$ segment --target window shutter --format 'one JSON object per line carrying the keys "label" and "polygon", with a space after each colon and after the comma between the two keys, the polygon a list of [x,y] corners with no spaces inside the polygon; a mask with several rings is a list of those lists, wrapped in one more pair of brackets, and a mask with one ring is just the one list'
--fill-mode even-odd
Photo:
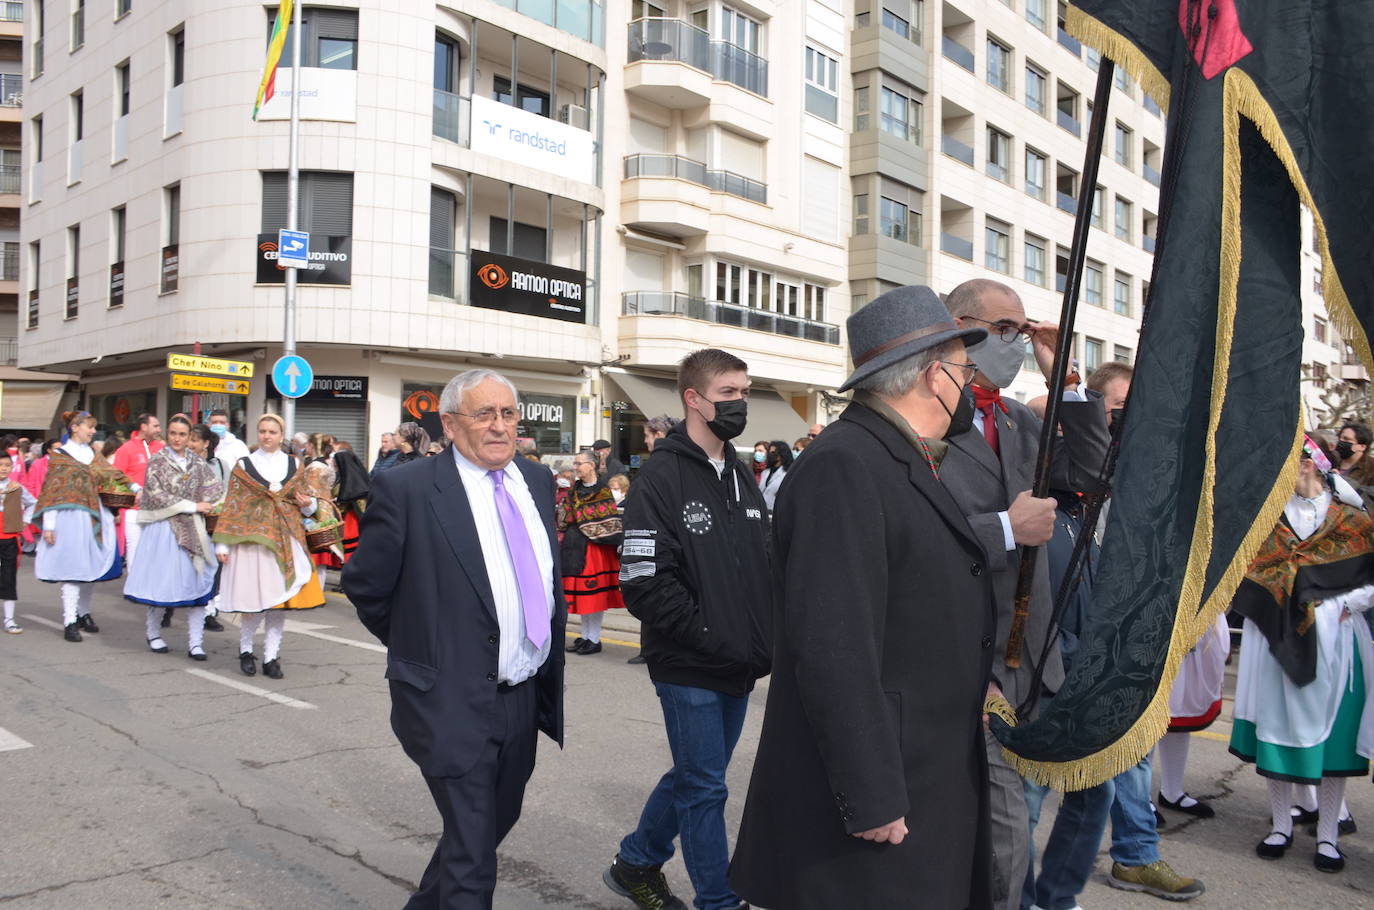
{"label": "window shutter", "polygon": [[430,246],[436,249],[450,250],[454,249],[454,220],[456,201],[452,193],[436,187],[431,187]]}
{"label": "window shutter", "polygon": [[358,39],[358,12],[354,10],[345,10],[314,8],[306,13],[311,19],[315,28],[315,36],[321,38]]}
{"label": "window shutter", "polygon": [[313,172],[302,175],[302,220],[303,229],[326,236],[352,236],[353,173]]}
{"label": "window shutter", "polygon": [[262,175],[262,215],[261,232],[266,233],[273,233],[285,227],[287,222],[287,173],[279,171],[264,171]]}
{"label": "window shutter", "polygon": [[802,194],[802,231],[809,236],[829,242],[834,242],[838,231],[839,209],[839,169],[818,159],[807,157],[804,161]]}

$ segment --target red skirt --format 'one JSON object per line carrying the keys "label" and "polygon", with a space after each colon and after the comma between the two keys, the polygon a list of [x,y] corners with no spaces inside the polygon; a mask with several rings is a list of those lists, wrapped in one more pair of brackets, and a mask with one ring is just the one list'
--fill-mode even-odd
{"label": "red skirt", "polygon": [[357,546],[359,537],[359,522],[357,516],[351,509],[343,514],[343,525],[341,543],[344,554],[342,561],[332,552],[311,554],[314,565],[328,568],[339,569],[349,560]]}
{"label": "red skirt", "polygon": [[579,575],[563,577],[564,590],[570,613],[582,615],[623,607],[624,603],[618,584],[619,560],[615,548],[589,542],[583,570]]}

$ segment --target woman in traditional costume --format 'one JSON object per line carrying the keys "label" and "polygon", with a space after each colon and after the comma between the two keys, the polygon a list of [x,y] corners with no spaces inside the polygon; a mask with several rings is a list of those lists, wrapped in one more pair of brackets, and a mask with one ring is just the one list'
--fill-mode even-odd
{"label": "woman in traditional costume", "polygon": [[573,458],[577,480],[559,512],[558,527],[564,532],[560,546],[560,558],[564,589],[569,612],[580,617],[582,635],[564,650],[582,656],[601,652],[601,631],[604,611],[625,606],[618,584],[620,564],[617,548],[622,538],[622,521],[616,500],[607,485],[598,479],[596,461],[590,453],[582,452]]}
{"label": "woman in traditional costume", "polygon": [[1245,618],[1230,752],[1254,764],[1269,784],[1273,830],[1255,849],[1262,858],[1277,859],[1292,845],[1292,783],[1317,784],[1319,802],[1315,867],[1335,873],[1345,866],[1338,847],[1339,821],[1347,776],[1367,776],[1374,751],[1374,700],[1365,697],[1374,685],[1374,646],[1363,614],[1374,605],[1374,524],[1365,512],[1335,498],[1324,477],[1331,469],[1330,452],[1309,436],[1305,441],[1295,493],[1285,507],[1283,517],[1254,559],[1236,596],[1233,607]]}
{"label": "woman in traditional costume", "polygon": [[1169,706],[1171,718],[1168,730],[1156,748],[1155,759],[1160,772],[1159,806],[1199,818],[1212,818],[1216,814],[1209,804],[1186,793],[1184,781],[1191,735],[1210,726],[1221,713],[1226,662],[1230,655],[1230,631],[1224,616],[1218,617],[1194,648],[1184,657],[1170,694]]}
{"label": "woman in traditional costume", "polygon": [[137,490],[127,477],[109,465],[91,446],[96,427],[95,418],[87,411],[64,413],[67,433],[60,448],[49,455],[46,473],[33,518],[42,522],[43,534],[36,551],[35,572],[39,580],[58,584],[62,599],[64,638],[71,642],[81,642],[81,632],[96,633],[100,631],[89,610],[94,583],[120,579],[124,565],[118,551],[114,512],[100,501],[100,491]]}
{"label": "woman in traditional costume", "polygon": [[215,471],[203,457],[197,457],[189,446],[192,426],[188,418],[178,413],[167,422],[167,445],[149,458],[138,520],[143,529],[138,550],[154,555],[154,559],[138,559],[131,568],[123,590],[126,599],[146,606],[146,632],[149,648],[158,654],[170,651],[160,632],[164,609],[185,607],[188,633],[188,656],[201,662],[206,659],[203,643],[205,607],[214,596],[218,564],[205,528],[204,515],[208,514],[222,495],[222,486]]}
{"label": "woman in traditional costume", "polygon": [[258,449],[238,462],[232,472],[224,508],[217,521],[214,542],[222,569],[220,612],[242,613],[240,667],[245,676],[257,673],[252,639],[266,615],[262,670],[269,678],[282,679],[279,653],[287,610],[309,609],[323,605],[325,599],[306,548],[304,517],[316,513],[317,501],[297,460],[281,450],[285,426],[278,416],[267,413],[257,423]]}

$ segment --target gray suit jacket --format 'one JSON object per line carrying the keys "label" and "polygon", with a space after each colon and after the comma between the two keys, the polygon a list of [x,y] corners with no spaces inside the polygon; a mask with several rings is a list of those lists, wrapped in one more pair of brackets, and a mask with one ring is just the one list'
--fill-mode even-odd
{"label": "gray suit jacket", "polygon": [[[998,513],[1006,511],[1017,495],[1032,488],[1042,422],[1024,404],[1005,398],[1008,413],[997,413],[1001,462],[976,427],[952,439],[940,467],[939,478],[966,514],[968,521],[988,555],[998,612],[993,676],[1014,708],[1025,699],[1049,630],[1054,594],[1051,589],[1046,548],[1039,547],[1021,667],[1013,671],[1005,666],[1006,639],[1011,628],[1021,549],[1006,551],[1003,527]],[[1059,422],[1063,432],[1054,450],[1052,489],[1069,492],[1098,492],[1097,476],[1102,468],[1110,440],[1105,409],[1097,393],[1090,392],[1091,402],[1060,402]],[[1065,678],[1059,647],[1051,648],[1042,681],[1051,692],[1057,691]]]}

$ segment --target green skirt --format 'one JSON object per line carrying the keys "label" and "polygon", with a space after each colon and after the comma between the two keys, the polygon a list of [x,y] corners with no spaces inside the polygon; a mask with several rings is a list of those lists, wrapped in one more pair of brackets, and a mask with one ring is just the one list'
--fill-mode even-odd
{"label": "green skirt", "polygon": [[1361,657],[1356,649],[1353,664],[1354,687],[1343,696],[1330,734],[1324,742],[1305,748],[1282,746],[1259,741],[1255,725],[1248,720],[1234,720],[1229,751],[1243,760],[1257,765],[1257,771],[1261,776],[1307,784],[1318,784],[1323,777],[1362,776],[1369,774],[1369,760],[1359,755],[1356,748],[1366,695]]}

